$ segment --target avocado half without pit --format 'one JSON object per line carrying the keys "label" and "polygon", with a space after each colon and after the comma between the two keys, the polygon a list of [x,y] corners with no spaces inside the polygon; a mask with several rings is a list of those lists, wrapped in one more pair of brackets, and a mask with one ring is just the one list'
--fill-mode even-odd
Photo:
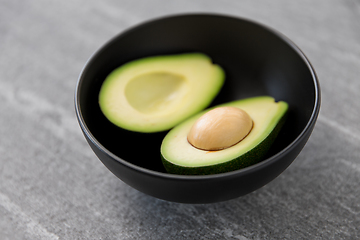
{"label": "avocado half without pit", "polygon": [[235,170],[250,166],[262,160],[277,136],[285,120],[288,104],[282,101],[276,102],[273,97],[266,96],[262,96],[235,101],[217,106],[213,108],[197,114],[178,125],[168,132],[163,141],[161,147],[161,155],[164,166],[169,173],[189,175],[200,175],[221,173]]}
{"label": "avocado half without pit", "polygon": [[225,74],[221,67],[213,63],[209,57],[200,53],[189,53],[185,54],[158,56],[144,58],[132,61],[121,66],[110,73],[105,80],[100,90],[99,97],[99,104],[103,113],[109,121],[121,128],[132,131],[149,133],[168,130],[175,126],[184,120],[207,107],[220,90],[224,82]]}

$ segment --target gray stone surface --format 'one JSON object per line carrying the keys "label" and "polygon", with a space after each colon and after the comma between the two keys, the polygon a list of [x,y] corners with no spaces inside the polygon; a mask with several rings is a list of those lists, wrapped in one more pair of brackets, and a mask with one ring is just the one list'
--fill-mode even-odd
{"label": "gray stone surface", "polygon": [[[115,0],[93,1],[0,0],[0,221],[0,239],[242,239],[360,239],[360,125],[360,4],[359,0],[277,1],[198,0],[174,1],[147,0],[135,1]],[[265,24],[280,31],[294,41],[306,54],[316,69],[322,88],[322,107],[318,122],[310,140],[296,160],[283,174],[266,186],[246,196],[226,202],[206,205],[189,205],[167,202],[153,198],[137,191],[122,182],[106,169],[89,148],[78,126],[74,112],[73,98],[76,81],[83,66],[92,53],[110,38],[127,28],[148,19],[174,13],[209,12],[222,13],[249,18]]]}

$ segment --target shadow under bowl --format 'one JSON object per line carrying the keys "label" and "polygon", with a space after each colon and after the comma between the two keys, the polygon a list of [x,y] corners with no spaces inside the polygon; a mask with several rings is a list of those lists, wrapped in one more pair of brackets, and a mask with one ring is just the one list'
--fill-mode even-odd
{"label": "shadow under bowl", "polygon": [[[144,193],[165,200],[186,203],[209,203],[223,201],[243,196],[263,186],[273,180],[287,168],[298,155],[306,143],[315,125],[320,107],[320,87],[313,67],[298,47],[283,35],[273,29],[246,19],[222,15],[206,14],[185,14],[165,17],[149,21],[134,27],[118,35],[103,46],[89,59],[80,75],[75,91],[75,107],[78,120],[85,137],[94,152],[107,168],[125,183]],[[150,134],[131,132],[118,128],[106,119],[99,108],[98,99],[99,90],[105,78],[112,70],[129,61],[149,56],[183,53],[201,52],[210,56],[215,63],[223,67],[226,73],[225,83],[221,91],[211,104],[213,105],[254,96],[267,95],[272,96],[277,100],[286,101],[289,105],[288,119],[264,160],[250,167],[226,173],[202,176],[185,176],[166,173],[160,159],[160,145],[166,132]]]}

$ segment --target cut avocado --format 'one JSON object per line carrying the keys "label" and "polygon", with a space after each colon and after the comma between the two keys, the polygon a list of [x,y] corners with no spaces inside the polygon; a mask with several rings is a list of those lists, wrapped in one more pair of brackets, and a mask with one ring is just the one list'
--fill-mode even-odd
{"label": "cut avocado", "polygon": [[225,74],[221,67],[212,63],[211,59],[206,55],[199,53],[189,53],[185,54],[149,57],[133,61],[121,66],[110,73],[103,83],[99,95],[99,104],[102,111],[109,121],[118,126],[124,129],[139,132],[158,132],[170,129],[187,118],[207,107],[220,90],[224,82]]}
{"label": "cut avocado", "polygon": [[278,134],[285,120],[285,116],[289,105],[283,101],[275,102],[274,98],[266,96],[262,96],[235,101],[217,106],[215,107],[220,107],[227,106],[240,108],[248,113],[253,121],[253,128],[245,138],[235,145],[225,149],[216,151],[206,151],[194,147],[188,142],[187,137],[190,130],[197,119],[210,110],[206,110],[188,119],[171,130],[165,137],[161,146],[161,155],[164,167],[169,173],[189,175],[200,175],[221,173],[240,169],[254,164],[262,160],[268,150]]}

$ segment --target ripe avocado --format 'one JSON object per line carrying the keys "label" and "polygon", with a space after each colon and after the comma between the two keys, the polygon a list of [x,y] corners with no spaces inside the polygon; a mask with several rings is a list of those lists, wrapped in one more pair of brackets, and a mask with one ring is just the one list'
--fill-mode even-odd
{"label": "ripe avocado", "polygon": [[100,90],[99,97],[99,104],[102,111],[109,121],[121,128],[132,131],[149,133],[168,130],[194,114],[206,108],[218,93],[223,85],[225,76],[223,69],[219,66],[212,63],[211,59],[206,55],[199,53],[188,53],[186,54],[156,56],[144,58],[132,61],[121,66],[110,73],[105,80]]}
{"label": "ripe avocado", "polygon": [[239,169],[252,165],[262,160],[268,150],[278,134],[285,120],[288,104],[282,101],[276,102],[272,97],[262,96],[235,101],[217,106],[215,107],[226,106],[237,107],[242,109],[248,113],[253,121],[253,128],[248,135],[241,141],[235,145],[223,150],[215,151],[205,151],[194,147],[187,141],[187,135],[196,120],[210,109],[204,111],[188,119],[171,130],[164,138],[161,147],[161,155],[163,164],[165,168],[169,173],[190,175],[200,175],[221,173]]}

